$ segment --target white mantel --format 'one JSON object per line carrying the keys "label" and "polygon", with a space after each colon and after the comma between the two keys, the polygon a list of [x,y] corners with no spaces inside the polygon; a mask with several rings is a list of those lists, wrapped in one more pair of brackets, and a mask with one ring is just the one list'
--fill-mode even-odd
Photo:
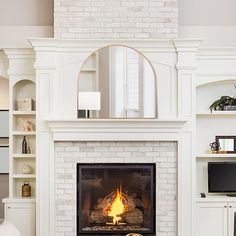
{"label": "white mantel", "polygon": [[[123,140],[134,141],[178,141],[178,236],[190,236],[194,233],[192,214],[194,210],[194,205],[192,199],[195,189],[192,178],[192,173],[195,167],[192,161],[195,155],[194,145],[195,137],[195,91],[196,55],[200,40],[193,39],[163,40],[70,40],[48,39],[32,39],[31,42],[36,53],[36,61],[35,66],[36,70],[37,112],[37,177],[38,181],[37,186],[37,228],[38,236],[55,236],[55,224],[54,179],[54,164],[55,152],[54,147],[55,141],[119,141]],[[125,120],[115,119],[109,120],[77,119],[77,82],[80,69],[84,61],[96,50],[107,45],[124,45],[134,48],[142,53],[152,64],[157,76],[157,97],[158,119],[129,119]]]}
{"label": "white mantel", "polygon": [[153,140],[166,140],[170,141],[176,139],[173,134],[177,134],[181,132],[181,128],[182,128],[186,121],[187,120],[169,120],[147,119],[76,119],[72,120],[47,120],[48,125],[53,135],[53,141],[75,141],[86,140],[90,141],[94,140],[96,141],[108,139],[109,140],[113,139],[118,141],[119,140],[146,140],[144,141]]}

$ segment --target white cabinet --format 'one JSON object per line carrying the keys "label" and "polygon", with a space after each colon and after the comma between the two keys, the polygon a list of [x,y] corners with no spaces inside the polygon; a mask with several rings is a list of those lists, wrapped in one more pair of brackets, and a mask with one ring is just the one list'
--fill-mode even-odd
{"label": "white cabinet", "polygon": [[197,206],[197,236],[227,236],[227,204],[221,203],[198,203]]}
{"label": "white cabinet", "polygon": [[236,203],[229,203],[228,206],[228,236],[235,236],[236,234],[236,224],[235,226],[236,222],[235,223],[236,219]]}
{"label": "white cabinet", "polygon": [[26,203],[18,202],[20,203],[12,202],[6,202],[5,205],[5,219],[11,222],[17,227],[20,232],[22,236],[34,236],[35,234],[35,203]]}
{"label": "white cabinet", "polygon": [[234,234],[234,229],[236,209],[236,203],[226,202],[200,202],[198,203],[197,204],[197,226],[196,224],[197,231],[196,236],[236,236],[236,231]]}

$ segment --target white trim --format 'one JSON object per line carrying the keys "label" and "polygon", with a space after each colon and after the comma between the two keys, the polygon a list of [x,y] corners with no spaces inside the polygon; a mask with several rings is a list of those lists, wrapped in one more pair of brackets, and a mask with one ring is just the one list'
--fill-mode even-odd
{"label": "white trim", "polygon": [[88,48],[92,48],[93,52],[100,48],[110,45],[119,45],[128,46],[132,48],[138,48],[138,49],[142,48],[142,51],[149,52],[161,51],[162,52],[175,52],[175,49],[171,40],[165,39],[127,39],[123,40],[119,39],[88,39],[90,40],[82,39],[66,39],[44,38],[33,38],[29,40],[36,51],[53,52],[59,51],[62,52],[64,51],[69,52],[84,52],[88,51]]}

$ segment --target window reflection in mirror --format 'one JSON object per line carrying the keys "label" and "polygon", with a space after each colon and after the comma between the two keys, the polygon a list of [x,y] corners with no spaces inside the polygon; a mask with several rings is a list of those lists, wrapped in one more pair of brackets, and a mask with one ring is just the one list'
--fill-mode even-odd
{"label": "window reflection in mirror", "polygon": [[135,50],[124,46],[108,46],[100,49],[89,57],[82,66],[79,76],[78,83],[78,118],[99,118],[103,119],[110,118],[157,118],[157,108],[156,77],[152,67],[148,60],[141,54]]}
{"label": "window reflection in mirror", "polygon": [[234,151],[234,139],[219,139],[220,146],[222,151]]}

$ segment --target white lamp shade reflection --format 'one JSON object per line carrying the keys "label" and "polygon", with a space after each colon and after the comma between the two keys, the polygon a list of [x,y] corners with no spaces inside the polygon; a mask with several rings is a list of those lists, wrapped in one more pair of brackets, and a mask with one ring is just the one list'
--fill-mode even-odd
{"label": "white lamp shade reflection", "polygon": [[79,110],[84,110],[88,111],[93,110],[99,111],[101,108],[101,93],[99,92],[79,92],[78,97],[78,106]]}

